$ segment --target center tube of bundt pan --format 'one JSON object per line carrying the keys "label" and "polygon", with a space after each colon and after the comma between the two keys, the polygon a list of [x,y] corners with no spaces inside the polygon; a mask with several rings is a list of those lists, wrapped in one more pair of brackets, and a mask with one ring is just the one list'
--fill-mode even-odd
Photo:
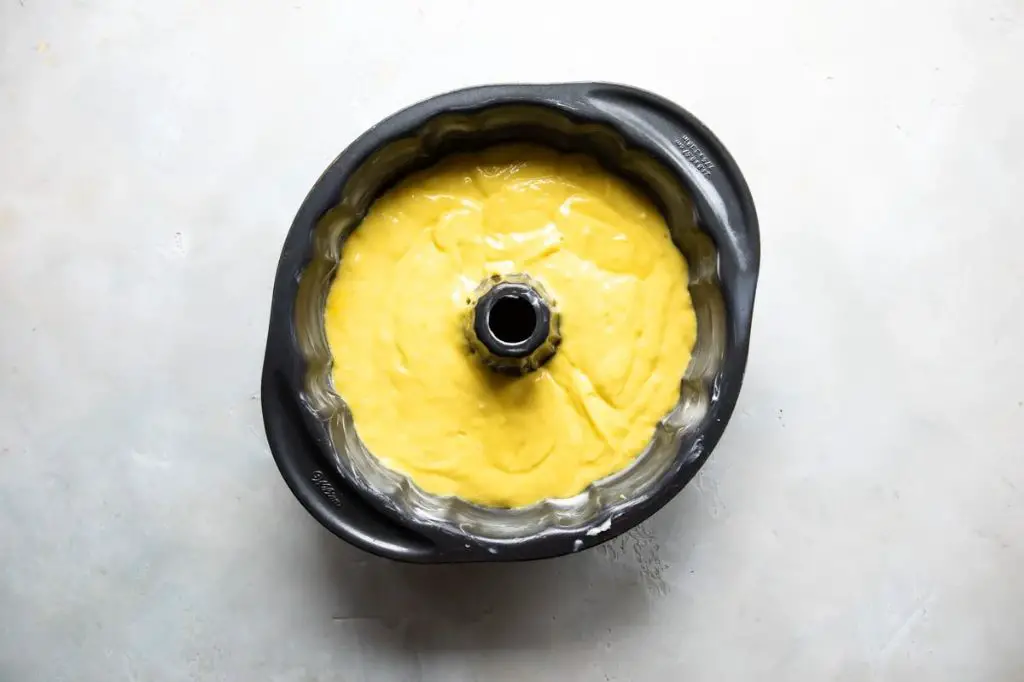
{"label": "center tube of bundt pan", "polygon": [[470,306],[465,319],[464,330],[471,348],[491,370],[504,374],[520,376],[536,370],[553,356],[560,341],[558,313],[542,284],[525,274],[495,275],[483,281],[470,299]]}

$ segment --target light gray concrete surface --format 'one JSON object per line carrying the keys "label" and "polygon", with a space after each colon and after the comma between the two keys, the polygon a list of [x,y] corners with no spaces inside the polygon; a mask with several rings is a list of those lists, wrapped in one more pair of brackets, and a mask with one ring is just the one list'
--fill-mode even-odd
{"label": "light gray concrete surface", "polygon": [[[721,0],[717,2],[343,2],[331,0],[0,1],[0,682],[220,681],[781,680],[1024,681],[1024,286],[1024,5],[1018,0]],[[678,101],[709,123],[735,154],[753,188],[763,227],[763,265],[747,379],[735,417],[707,468],[677,499],[642,528],[597,551],[530,565],[425,568],[391,564],[353,551],[321,529],[296,503],[277,474],[262,433],[258,383],[273,272],[283,236],[301,199],[326,164],[358,133],[403,105],[447,89],[486,82],[603,79],[645,86]]]}

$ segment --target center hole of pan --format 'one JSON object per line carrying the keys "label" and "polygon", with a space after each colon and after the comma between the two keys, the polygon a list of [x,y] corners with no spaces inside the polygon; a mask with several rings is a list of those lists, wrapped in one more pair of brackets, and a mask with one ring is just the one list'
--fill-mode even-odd
{"label": "center hole of pan", "polygon": [[510,295],[502,297],[495,301],[488,315],[488,328],[495,338],[504,343],[512,345],[524,343],[532,336],[538,322],[537,311],[527,298],[517,295]]}

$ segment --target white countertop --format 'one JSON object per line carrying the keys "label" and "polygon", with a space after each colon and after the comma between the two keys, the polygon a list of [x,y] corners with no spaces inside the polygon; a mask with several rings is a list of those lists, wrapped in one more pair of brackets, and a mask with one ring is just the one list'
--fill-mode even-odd
{"label": "white countertop", "polygon": [[[0,681],[9,682],[317,681],[738,680],[1015,682],[1024,679],[1024,235],[1024,6],[1017,0],[621,2],[340,2],[332,0],[164,0],[0,0]],[[612,80],[652,88],[703,118],[732,151],[751,185],[761,220],[763,257],[749,365],[737,412],[708,465],[677,499],[642,527],[604,547],[558,560],[520,565],[420,567],[389,563],[351,549],[322,529],[301,509],[276,472],[263,435],[258,389],[273,275],[282,239],[306,191],[329,161],[361,131],[405,104],[448,89],[492,81]]]}

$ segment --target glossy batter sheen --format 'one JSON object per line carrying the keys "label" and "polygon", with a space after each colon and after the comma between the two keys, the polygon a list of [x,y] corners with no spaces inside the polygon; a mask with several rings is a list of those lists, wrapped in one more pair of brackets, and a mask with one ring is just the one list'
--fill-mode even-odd
{"label": "glossy batter sheen", "polygon": [[[696,321],[687,287],[687,264],[672,242],[662,216],[644,197],[590,159],[534,147],[508,146],[452,157],[411,177],[381,197],[344,245],[341,262],[327,300],[325,322],[333,360],[333,384],[352,409],[357,432],[370,451],[387,466],[410,476],[424,490],[491,506],[511,507],[577,494],[594,481],[625,467],[646,447],[657,422],[674,407],[696,337]],[[562,342],[551,361],[521,379],[497,375],[470,353],[462,325],[469,295],[486,276],[526,272],[547,287],[561,316]]]}

